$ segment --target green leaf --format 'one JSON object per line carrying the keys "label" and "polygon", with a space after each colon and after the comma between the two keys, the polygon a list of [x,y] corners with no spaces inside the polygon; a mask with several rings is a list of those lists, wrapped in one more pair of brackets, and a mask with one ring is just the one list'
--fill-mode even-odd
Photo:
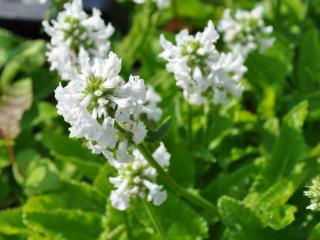
{"label": "green leaf", "polygon": [[19,61],[15,60],[12,61],[6,64],[2,72],[0,79],[1,87],[1,91],[7,91],[8,88],[10,83],[12,82],[18,73],[19,69],[20,71],[21,64]]}
{"label": "green leaf", "polygon": [[179,240],[186,240],[203,239],[208,236],[208,227],[205,219],[198,214],[188,205],[173,195],[169,195],[167,200],[164,204],[159,207],[155,207],[156,216],[157,216],[163,227],[165,232],[170,239]]}
{"label": "green leaf", "polygon": [[[41,158],[40,154],[33,149],[27,148],[29,149],[23,149],[16,153],[16,160],[18,164],[22,171],[26,173],[28,170],[29,165],[34,162],[36,162]],[[20,175],[18,171],[14,170],[14,175],[16,182],[22,185],[25,183],[25,179]]]}
{"label": "green leaf", "polygon": [[95,189],[88,185],[75,182],[64,182],[63,187],[54,193],[30,198],[23,208],[24,220],[27,226],[37,231],[53,237],[60,236],[64,239],[97,239],[102,230],[101,223],[101,216],[105,211],[105,199]]}
{"label": "green leaf", "polygon": [[0,195],[0,204],[4,201],[8,199],[10,192],[10,187],[8,179],[8,177],[0,172],[0,190],[1,188]]}
{"label": "green leaf", "polygon": [[248,69],[246,76],[253,88],[258,90],[262,93],[267,88],[273,87],[279,94],[282,93],[282,90],[285,85],[286,77],[288,77],[292,70],[292,47],[288,41],[279,36],[274,44],[265,54],[261,54],[256,51],[252,53],[247,57],[246,61],[246,65]]}
{"label": "green leaf", "polygon": [[221,195],[226,194],[231,197],[242,198],[247,192],[252,180],[257,172],[257,167],[253,164],[247,164],[231,173],[222,172],[211,182],[209,183],[203,191],[203,195],[212,202],[216,202]]}
{"label": "green leaf", "polygon": [[152,17],[151,17],[153,5],[152,1],[148,1],[137,14],[134,15],[132,22],[132,26],[129,32],[123,39],[116,47],[117,51],[116,51],[123,60],[124,65],[123,67],[129,70],[136,59],[137,55],[147,39],[151,30],[151,23]]}
{"label": "green leaf", "polygon": [[38,125],[38,124],[43,122],[49,125],[54,118],[58,117],[57,111],[55,106],[53,104],[46,102],[39,102],[37,108],[38,106],[38,114],[36,118],[32,120],[32,125]]}
{"label": "green leaf", "polygon": [[275,230],[279,230],[284,228],[290,225],[295,219],[294,213],[295,214],[297,210],[298,209],[294,206],[290,205],[283,205],[281,206],[273,209],[271,214],[269,214],[269,221],[268,225],[273,229]]}
{"label": "green leaf", "polygon": [[26,172],[27,177],[26,182],[25,180],[24,186],[26,193],[30,195],[43,193],[59,189],[62,185],[60,179],[58,170],[54,164],[48,159],[38,159],[36,160],[31,162],[28,167],[27,174]]}
{"label": "green leaf", "polygon": [[253,240],[260,239],[258,240],[279,239],[283,238],[278,238],[276,234],[266,229],[264,229],[263,224],[260,219],[251,209],[246,207],[243,203],[237,200],[227,196],[222,196],[218,202],[218,207],[221,217],[223,224],[228,227],[224,232],[222,239],[225,240]]}
{"label": "green leaf", "polygon": [[300,21],[304,20],[305,16],[305,15],[307,12],[307,4],[302,0],[284,0],[282,6],[284,11],[289,11],[290,13],[290,15],[294,15],[296,19]]}
{"label": "green leaf", "polygon": [[42,144],[49,150],[59,155],[74,157],[88,161],[92,161],[100,163],[102,163],[102,162],[101,158],[97,157],[97,155],[93,155],[88,149],[79,143],[79,141],[72,139],[64,135],[50,131],[45,131],[38,135],[37,136],[37,140],[41,141]]}
{"label": "green leaf", "polygon": [[8,31],[0,28],[0,67],[1,69],[6,62],[7,64],[7,62],[10,57],[11,53],[16,45],[18,45],[21,41],[22,40],[18,37],[12,34]]}
{"label": "green leaf", "polygon": [[[154,206],[155,215],[162,226],[168,240],[183,240],[206,239],[208,236],[208,225],[204,218],[196,212],[187,204],[172,194],[169,194],[167,200],[160,206]],[[128,239],[146,239],[159,240],[158,234],[156,232],[145,210],[142,206],[141,201],[137,199],[131,203],[131,206],[127,213],[128,221],[131,227],[132,237],[128,237]],[[118,215],[114,214],[110,217],[114,218],[121,223],[121,215],[118,210]]]}
{"label": "green leaf", "polygon": [[10,165],[10,162],[7,149],[4,147],[0,147],[0,169],[3,168],[4,168]]}
{"label": "green leaf", "polygon": [[9,139],[13,139],[19,134],[20,130],[20,121],[22,117],[24,112],[31,107],[32,99],[32,86],[31,79],[26,78],[19,81],[15,82],[5,94],[1,96],[0,101],[0,123],[2,135]]}
{"label": "green leaf", "polygon": [[296,206],[291,206],[285,204],[292,195],[295,190],[293,183],[284,180],[276,182],[273,186],[266,190],[261,193],[254,192],[247,196],[245,200],[245,205],[251,208],[260,218],[263,223],[267,225],[276,230],[279,230],[284,228],[291,224],[295,219],[294,214],[297,210]]}
{"label": "green leaf", "polygon": [[14,79],[18,74],[21,71],[25,72],[29,72],[33,70],[38,67],[42,66],[44,62],[44,51],[45,43],[41,40],[37,40],[33,41],[25,41],[20,45],[15,47],[15,51],[11,52],[12,58],[5,66],[0,78],[0,85],[2,91],[7,91],[10,86],[9,85]]}
{"label": "green leaf", "polygon": [[227,196],[222,196],[218,201],[218,207],[222,222],[227,226],[231,228],[241,228],[253,230],[258,229],[262,229],[262,223],[256,214],[242,203],[232,198]]}
{"label": "green leaf", "polygon": [[109,163],[105,163],[100,169],[94,180],[93,186],[102,194],[106,197],[108,197],[111,191],[114,187],[108,180],[109,178],[115,175],[115,170]]}
{"label": "green leaf", "polygon": [[56,133],[47,131],[38,135],[37,138],[55,157],[58,160],[71,163],[76,166],[77,166],[79,171],[83,174],[91,179],[94,179],[102,165],[103,159],[96,155],[94,155],[86,148],[80,144],[77,140],[71,139],[66,136]]}
{"label": "green leaf", "polygon": [[63,182],[63,186],[58,190],[52,193],[35,197],[29,199],[25,206],[26,211],[48,211],[56,209],[81,210],[88,212],[93,212],[103,214],[105,210],[105,200],[103,196],[94,188],[87,184],[77,182]]}
{"label": "green leaf", "polygon": [[216,159],[210,151],[210,150],[206,148],[203,146],[197,146],[193,153],[194,157],[197,157],[195,158],[201,159],[207,162],[215,163],[217,161]]}
{"label": "green leaf", "polygon": [[298,82],[297,82],[299,89],[303,92],[307,93],[319,87],[320,81],[320,77],[318,73],[320,66],[320,51],[319,32],[315,27],[311,27],[303,36],[300,43],[299,53],[298,76]]}
{"label": "green leaf", "polygon": [[310,236],[309,236],[308,240],[316,240],[320,239],[320,223],[318,223],[313,229],[311,232]]}
{"label": "green leaf", "polygon": [[158,142],[162,140],[169,132],[172,124],[171,117],[168,117],[164,120],[163,120],[158,129],[154,131],[149,131],[147,136],[146,139],[147,141],[154,142]]}
{"label": "green leaf", "polygon": [[207,24],[207,20],[211,17],[211,19],[214,12],[214,7],[212,4],[206,3],[202,1],[192,0],[177,0],[178,12],[179,17],[181,17],[191,23],[196,27],[203,27]]}
{"label": "green leaf", "polygon": [[282,179],[291,177],[295,174],[295,170],[298,170],[297,166],[303,159],[305,155],[305,144],[303,136],[301,132],[301,128],[303,124],[307,114],[308,103],[304,101],[299,104],[290,111],[284,118],[283,123],[280,130],[280,134],[272,150],[270,158],[267,160],[266,165],[262,172],[261,177],[255,187],[255,190],[263,191],[276,182]]}
{"label": "green leaf", "polygon": [[0,233],[6,234],[7,235],[26,234],[29,232],[29,231],[24,224],[22,220],[22,209],[20,208],[14,208],[12,209],[4,210],[0,212]]}
{"label": "green leaf", "polygon": [[19,166],[26,175],[26,179],[21,176],[17,169],[14,169],[14,176],[17,182],[23,187],[26,194],[29,195],[39,194],[59,189],[61,186],[61,182],[58,170],[54,163],[48,159],[42,158],[35,150],[31,149],[24,149],[19,151],[16,158]]}
{"label": "green leaf", "polygon": [[100,169],[101,169],[102,164],[98,163],[94,161],[91,161],[91,159],[86,159],[70,156],[66,156],[55,153],[53,153],[53,154],[57,160],[62,161],[67,163],[71,163],[75,166],[76,166],[79,171],[85,176],[86,176],[91,179],[94,179],[97,175],[98,174]]}
{"label": "green leaf", "polygon": [[82,240],[97,239],[102,231],[101,221],[101,217],[99,215],[92,213],[87,213],[80,210],[67,210],[57,209],[59,210],[47,211],[43,212],[39,211],[31,211],[26,210],[24,220],[26,224],[36,231],[46,234],[46,235],[55,237],[58,236],[65,240]]}

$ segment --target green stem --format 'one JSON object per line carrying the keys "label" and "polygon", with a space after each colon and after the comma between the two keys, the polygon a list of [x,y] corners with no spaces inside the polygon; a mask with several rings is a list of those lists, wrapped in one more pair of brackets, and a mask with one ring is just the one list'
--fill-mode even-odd
{"label": "green stem", "polygon": [[207,200],[198,195],[195,194],[187,190],[181,186],[177,183],[175,181],[171,176],[164,171],[164,170],[153,157],[147,147],[143,142],[142,144],[138,145],[138,148],[150,165],[156,169],[162,182],[169,188],[179,196],[182,197],[191,203],[210,212],[215,216],[219,217],[219,214],[217,208]]}
{"label": "green stem", "polygon": [[10,139],[6,139],[6,145],[8,153],[8,157],[11,163],[12,167],[16,169],[19,175],[24,179],[28,178],[18,163],[16,159],[13,147],[12,141]]}
{"label": "green stem", "polygon": [[148,201],[144,200],[143,199],[143,204],[150,219],[151,219],[152,223],[157,231],[159,235],[161,240],[165,240],[167,239],[165,235],[165,233],[160,222],[159,221],[155,213],[152,205]]}
{"label": "green stem", "polygon": [[179,16],[178,11],[177,0],[171,0],[171,4],[172,12],[174,17],[178,17]]}
{"label": "green stem", "polygon": [[124,213],[124,217],[125,225],[127,236],[128,239],[132,239],[131,227],[130,224],[129,220],[128,215],[125,211]]}
{"label": "green stem", "polygon": [[119,225],[119,226],[115,228],[115,229],[111,231],[107,234],[106,239],[107,240],[115,239],[117,236],[119,239],[119,235],[124,232],[125,226],[123,225]]}
{"label": "green stem", "polygon": [[188,103],[188,137],[190,150],[192,148],[193,144],[192,128],[192,125],[193,113],[191,104]]}
{"label": "green stem", "polygon": [[204,119],[203,136],[203,141],[205,148],[207,145],[208,131],[210,123],[210,118],[211,104],[209,99],[206,99],[206,100],[204,104]]}

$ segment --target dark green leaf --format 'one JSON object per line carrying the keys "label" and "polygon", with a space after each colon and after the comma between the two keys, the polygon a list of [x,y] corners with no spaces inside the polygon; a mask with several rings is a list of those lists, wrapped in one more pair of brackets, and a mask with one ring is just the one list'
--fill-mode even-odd
{"label": "dark green leaf", "polygon": [[160,125],[158,129],[154,131],[149,131],[147,136],[146,139],[148,141],[153,142],[157,142],[162,140],[169,132],[172,124],[171,117],[167,117]]}

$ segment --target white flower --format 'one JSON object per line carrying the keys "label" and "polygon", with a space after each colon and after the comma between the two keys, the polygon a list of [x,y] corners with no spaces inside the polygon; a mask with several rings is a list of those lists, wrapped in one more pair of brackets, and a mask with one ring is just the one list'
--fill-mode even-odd
{"label": "white flower", "polygon": [[168,152],[164,144],[161,142],[159,147],[156,149],[152,155],[154,158],[161,166],[165,167],[169,167],[171,155]]}
{"label": "white flower", "polygon": [[311,202],[309,206],[307,206],[307,209],[309,209],[313,211],[320,211],[320,176],[317,176],[317,177],[313,179],[311,184],[308,187],[307,185],[308,190],[304,192],[305,195],[310,198]]}
{"label": "white flower", "polygon": [[[159,9],[163,9],[169,6],[170,2],[170,0],[153,0],[156,4]],[[145,0],[134,0],[132,1],[138,4],[141,4],[145,2]]]}
{"label": "white flower", "polygon": [[66,79],[65,73],[71,67],[77,65],[79,60],[79,54],[81,47],[89,53],[91,57],[104,58],[108,56],[110,45],[109,39],[115,30],[110,23],[106,26],[101,16],[101,12],[97,9],[93,9],[92,16],[87,15],[83,10],[82,4],[82,0],[74,0],[70,3],[65,4],[64,11],[59,13],[56,20],[51,21],[51,25],[47,20],[43,22],[44,29],[51,38],[50,44],[48,46],[48,51],[47,56],[48,60],[51,64],[51,69],[58,71],[63,79]]}
{"label": "white flower", "polygon": [[273,30],[272,26],[266,26],[263,20],[263,9],[262,5],[257,5],[252,11],[238,10],[233,15],[230,9],[226,9],[224,12],[223,17],[219,24],[218,28],[224,35],[224,40],[227,44],[230,49],[234,52],[241,53],[245,58],[249,52],[256,50],[254,49],[264,50],[269,47],[273,44],[274,40],[270,35]]}
{"label": "white flower", "polygon": [[[157,173],[155,169],[151,167],[140,152],[136,148],[133,152],[131,161],[127,163],[120,163],[118,160],[111,163],[117,170],[118,176],[109,178],[110,182],[117,188],[111,192],[110,199],[113,207],[120,210],[126,210],[130,204],[130,199],[139,197],[151,202],[157,206],[161,205],[166,200],[167,196],[166,192],[161,185],[156,184]],[[170,156],[162,142],[153,154],[156,161],[163,167],[167,168],[169,165]]]}
{"label": "white flower", "polygon": [[243,60],[242,56],[229,53],[225,54],[217,51],[215,44],[219,37],[219,35],[216,31],[212,22],[210,20],[203,32],[199,32],[194,36],[190,35],[186,29],[176,35],[176,45],[166,40],[163,35],[160,38],[160,42],[164,51],[159,55],[168,62],[166,66],[168,71],[174,73],[175,78],[178,86],[182,88],[184,96],[190,104],[202,104],[207,97],[212,98],[213,103],[226,103],[230,94],[239,98],[243,88],[240,82],[241,77],[245,73],[246,69],[243,65]]}
{"label": "white flower", "polygon": [[159,121],[162,115],[162,109],[158,107],[159,102],[160,104],[161,98],[160,96],[159,96],[151,85],[147,85],[146,96],[146,101],[144,104],[143,110],[146,115],[148,119],[155,121]]}
{"label": "white flower", "polygon": [[[121,68],[121,60],[111,51],[106,59],[95,58],[91,60],[87,53],[81,48],[79,55],[79,69],[75,68],[67,74],[69,82],[65,87],[59,86],[56,91],[58,113],[64,117],[65,121],[71,125],[70,129],[70,136],[76,138],[85,138],[88,142],[88,146],[94,153],[98,154],[103,153],[110,161],[115,158],[125,162],[130,161],[130,154],[129,152],[131,141],[137,144],[141,143],[145,137],[147,132],[146,128],[140,117],[143,113],[143,104],[146,100],[144,81],[138,77],[131,76],[127,84],[119,75]],[[117,155],[112,154],[117,148]],[[131,140],[127,133],[132,135]]]}

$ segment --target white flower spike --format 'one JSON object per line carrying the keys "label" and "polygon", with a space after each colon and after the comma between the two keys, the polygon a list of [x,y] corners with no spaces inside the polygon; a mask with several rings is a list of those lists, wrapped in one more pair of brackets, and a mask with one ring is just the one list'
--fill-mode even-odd
{"label": "white flower spike", "polygon": [[161,101],[161,98],[151,85],[147,85],[146,88],[146,101],[144,104],[143,111],[146,115],[148,119],[153,121],[157,122],[161,119],[162,113],[162,109],[158,107],[158,105]]}
{"label": "white flower spike", "polygon": [[[68,75],[70,82],[64,87],[60,85],[57,89],[55,95],[58,102],[57,106],[59,114],[63,116],[66,122],[70,123],[70,136],[76,138],[85,138],[88,142],[88,146],[93,152],[98,154],[102,153],[111,161],[115,158],[120,161],[129,161],[132,145],[141,143],[145,137],[147,133],[144,123],[140,120],[144,107],[143,103],[146,102],[146,97],[144,81],[136,76],[130,76],[129,81],[126,83],[119,75],[121,68],[121,60],[112,51],[106,59],[101,59],[95,58],[90,60],[88,55],[82,48],[79,55],[80,57],[79,72],[76,68]],[[113,154],[117,150],[117,154]]]}
{"label": "white flower spike", "polygon": [[263,9],[262,5],[257,5],[252,11],[238,10],[233,15],[230,9],[226,9],[223,14],[223,17],[218,26],[219,31],[223,33],[224,39],[228,46],[231,51],[241,53],[245,57],[251,52],[257,49],[262,51],[270,47],[274,43],[274,39],[270,36],[273,30],[272,26],[266,26],[263,20]]}
{"label": "white flower spike", "polygon": [[210,20],[203,32],[199,32],[194,36],[189,34],[187,30],[182,31],[176,35],[176,45],[166,40],[163,35],[159,38],[163,51],[159,56],[167,61],[166,70],[173,73],[177,82],[177,86],[182,87],[185,99],[191,104],[203,104],[206,98],[211,98],[213,103],[228,103],[229,94],[238,97],[242,94],[243,88],[240,82],[241,78],[246,71],[246,68],[243,64],[243,60],[242,56],[231,53],[221,53],[217,51],[215,44],[219,37],[219,35],[215,29],[213,24]]}
{"label": "white flower spike", "polygon": [[312,180],[312,181],[311,185],[307,186],[308,190],[304,192],[305,195],[310,198],[311,202],[311,203],[308,207],[307,205],[307,209],[314,211],[320,211],[320,176],[317,177]]}
{"label": "white flower spike", "polygon": [[[130,200],[134,198],[141,198],[153,203],[154,205],[159,206],[166,200],[167,196],[166,192],[161,185],[156,184],[157,170],[150,166],[144,157],[138,150],[133,150],[132,159],[130,162],[126,163],[113,162],[112,164],[117,170],[118,175],[109,179],[112,184],[117,188],[111,192],[110,198],[112,206],[117,209],[123,211],[130,207]],[[159,147],[154,151],[153,156],[155,159],[162,167],[166,168],[169,166],[170,156],[162,142]]]}
{"label": "white flower spike", "polygon": [[66,72],[70,71],[70,68],[78,64],[80,49],[83,48],[89,53],[91,57],[99,58],[103,58],[107,57],[110,49],[109,37],[113,34],[114,30],[111,24],[106,25],[101,17],[101,12],[97,9],[93,8],[91,17],[83,11],[82,2],[81,0],[74,0],[70,3],[65,4],[64,11],[59,13],[56,20],[50,22],[44,20],[43,25],[46,32],[51,38],[50,44],[48,46],[49,50],[47,54],[48,61],[51,63],[51,70],[57,70],[63,79],[67,80]]}

